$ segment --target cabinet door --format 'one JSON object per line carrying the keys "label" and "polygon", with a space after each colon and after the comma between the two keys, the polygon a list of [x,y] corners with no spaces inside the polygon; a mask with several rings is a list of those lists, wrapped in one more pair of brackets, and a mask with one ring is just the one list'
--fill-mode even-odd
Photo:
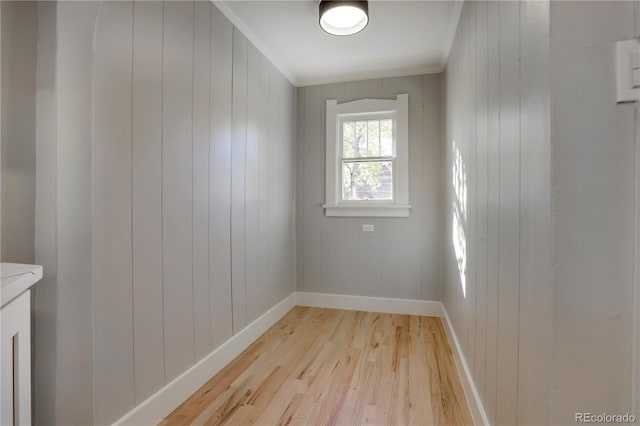
{"label": "cabinet door", "polygon": [[0,312],[1,331],[0,336],[0,354],[1,400],[0,425],[31,425],[31,379],[30,328],[30,292],[29,290],[4,307]]}

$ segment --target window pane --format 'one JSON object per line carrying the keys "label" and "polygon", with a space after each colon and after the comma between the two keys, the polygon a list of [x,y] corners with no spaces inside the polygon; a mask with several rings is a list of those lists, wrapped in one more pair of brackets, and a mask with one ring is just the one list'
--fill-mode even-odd
{"label": "window pane", "polygon": [[393,119],[373,119],[370,120],[346,121],[342,123],[342,154],[343,158],[389,157],[393,156]]}
{"label": "window pane", "polygon": [[355,157],[366,157],[367,139],[367,134],[366,130],[367,128],[366,121],[359,121],[355,123],[356,125],[356,153]]}
{"label": "window pane", "polygon": [[380,141],[381,149],[380,156],[393,156],[393,138],[392,133],[393,127],[393,123],[392,119],[380,120]]}
{"label": "window pane", "polygon": [[380,120],[369,120],[367,125],[368,137],[368,147],[367,156],[371,157],[375,157],[380,156],[380,149],[379,151],[380,143]]}
{"label": "window pane", "polygon": [[343,157],[348,158],[353,158],[355,155],[355,122],[343,122]]}
{"label": "window pane", "polygon": [[392,161],[364,162],[352,162],[344,161],[342,166],[343,200],[390,200],[393,198],[392,187]]}

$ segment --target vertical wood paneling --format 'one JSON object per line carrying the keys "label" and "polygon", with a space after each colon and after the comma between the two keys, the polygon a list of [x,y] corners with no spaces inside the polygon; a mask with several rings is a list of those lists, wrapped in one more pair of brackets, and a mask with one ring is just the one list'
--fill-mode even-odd
{"label": "vertical wood paneling", "polygon": [[548,83],[550,76],[550,58],[547,47],[550,39],[550,4],[546,2],[527,1],[522,3],[520,12],[521,32],[521,176],[521,254],[520,286],[519,375],[518,382],[527,386],[519,386],[518,403],[518,421],[524,424],[551,424],[551,418],[547,408],[547,402],[551,387],[553,318],[552,303],[552,279],[547,272],[551,253],[551,219],[548,214],[551,209],[551,147],[549,142],[550,112],[550,88]]}
{"label": "vertical wood paneling", "polygon": [[304,93],[301,122],[303,129],[304,156],[302,165],[305,175],[299,195],[304,201],[303,232],[304,237],[302,251],[302,257],[304,264],[304,277],[303,284],[305,291],[323,292],[322,288],[327,288],[327,292],[332,292],[331,281],[323,279],[326,272],[319,261],[321,258],[322,234],[316,224],[322,221],[324,213],[319,206],[324,198],[324,185],[318,182],[319,176],[324,176],[324,156],[325,146],[321,137],[323,126],[321,122],[321,111],[324,107],[321,103],[321,89],[318,85],[301,89]]}
{"label": "vertical wood paneling", "polygon": [[[36,296],[47,321],[38,327],[41,350],[64,355],[46,375],[38,374],[37,423],[86,424],[111,424],[223,343],[247,323],[247,305],[253,320],[295,290],[294,193],[294,89],[282,76],[211,3],[186,1],[142,2],[123,1],[100,4],[88,2],[62,2],[37,9],[43,33],[53,39],[38,56],[45,59],[38,66],[38,127],[55,136],[38,142],[39,172],[54,183],[53,191],[37,194],[47,218],[37,221],[47,241],[35,244],[51,258],[46,277],[54,277],[54,293]],[[245,286],[245,268],[250,271],[249,288]],[[232,265],[234,273],[232,304]]]}
{"label": "vertical wood paneling", "polygon": [[193,88],[193,151],[192,155],[193,167],[193,294],[195,356],[198,360],[210,352],[211,341],[210,294],[209,279],[209,185],[210,181],[209,170],[210,147],[209,143],[210,119],[210,70],[211,2],[194,2]]}
{"label": "vertical wood paneling", "polygon": [[193,276],[192,215],[192,138],[193,130],[192,101],[194,4],[190,2],[166,2],[164,8],[163,89],[163,171],[162,181],[163,189],[163,260],[165,363],[166,379],[170,381],[192,364],[194,360]]}
{"label": "vertical wood paneling", "polygon": [[101,101],[95,104],[93,215],[94,354],[95,396],[94,420],[96,424],[110,423],[117,419],[117,415],[134,407],[134,372],[132,284],[132,195],[131,191],[132,145],[131,110],[133,2],[112,2],[101,5],[96,24],[95,53],[95,97]]}
{"label": "vertical wood paneling", "polygon": [[296,224],[296,254],[297,260],[296,269],[296,285],[298,290],[305,291],[304,252],[305,245],[304,242],[305,207],[303,191],[305,187],[304,178],[305,174],[304,165],[306,142],[304,138],[305,128],[305,88],[296,88],[296,133],[295,137],[296,143],[295,147],[296,151],[296,180],[295,185],[296,194],[295,198],[296,202],[295,212]]}
{"label": "vertical wood paneling", "polygon": [[[452,179],[447,184],[447,194],[449,198],[446,205],[450,210],[447,220],[450,221],[448,228],[450,234],[454,231],[454,216],[457,197],[453,183],[454,164],[457,154],[456,147],[459,153],[462,137],[463,109],[464,101],[452,102],[451,108],[447,111],[446,120],[450,123],[447,148],[448,152],[447,173],[447,179]],[[451,321],[459,328],[460,338],[460,345],[464,344],[463,328],[459,326],[460,322],[459,315],[462,296],[462,279],[457,262],[454,243],[452,234],[444,243],[450,248],[452,255],[447,263],[450,283],[448,290],[450,294],[449,305],[451,312],[449,313]],[[460,93],[465,91],[460,77],[464,70],[464,51],[463,42],[466,38],[465,25],[459,26],[458,44],[447,66],[450,70],[449,77],[452,82],[447,89],[447,96],[451,96],[455,99],[460,99]],[[463,8],[460,19],[465,23],[465,8]]]}
{"label": "vertical wood paneling", "polygon": [[133,323],[135,370],[135,398],[138,403],[144,400],[164,384],[163,304],[162,241],[162,66],[163,3],[158,2],[134,2],[134,9],[132,107],[132,217],[133,247]]}
{"label": "vertical wood paneling", "polygon": [[[34,347],[41,351],[55,347],[57,322],[56,314],[58,293],[56,283],[57,268],[56,259],[57,238],[56,234],[57,222],[56,213],[57,195],[56,191],[57,181],[57,150],[55,81],[56,77],[56,3],[51,2],[37,4],[37,22],[39,35],[37,52],[36,121],[36,210],[35,233],[35,263],[43,266],[43,278],[41,283],[34,287],[33,326],[35,337]],[[55,395],[56,361],[53,357],[34,357],[33,399],[34,409],[33,424],[45,424],[44,419],[55,419],[56,400],[50,396]],[[93,366],[89,364],[85,371],[92,375]],[[93,346],[91,338],[88,346]],[[93,388],[93,383],[86,387]],[[92,318],[92,312],[87,317]],[[73,400],[73,394],[68,399]]]}
{"label": "vertical wood paneling", "polygon": [[216,347],[232,335],[231,256],[231,243],[230,238],[231,218],[231,143],[232,101],[232,50],[233,26],[216,7],[211,7],[211,73],[210,77],[211,91],[210,142],[209,221],[209,271],[212,347]]}
{"label": "vertical wood paneling", "polygon": [[273,107],[269,114],[269,126],[270,132],[269,157],[271,161],[269,173],[269,194],[272,201],[269,205],[270,239],[271,246],[270,255],[270,280],[271,292],[267,297],[272,306],[279,297],[279,292],[275,286],[284,279],[282,273],[286,261],[284,257],[285,250],[283,246],[286,216],[283,214],[284,208],[282,197],[284,193],[283,184],[281,179],[284,165],[284,158],[285,142],[282,137],[284,133],[280,127],[283,95],[282,77],[274,72],[270,74],[270,97]]}
{"label": "vertical wood paneling", "polygon": [[275,73],[271,73],[269,79],[268,85],[270,103],[272,107],[268,114],[268,126],[270,134],[269,141],[268,154],[271,161],[270,167],[268,173],[269,186],[268,190],[270,199],[268,216],[269,226],[269,240],[272,247],[269,251],[268,270],[269,274],[268,283],[270,294],[266,297],[270,304],[277,297],[275,293],[275,288],[279,278],[279,248],[278,222],[279,200],[278,181],[280,174],[278,168],[280,164],[280,146],[279,134],[277,126],[278,118],[278,103],[281,95],[278,93],[277,76]]}
{"label": "vertical wood paneling", "polygon": [[39,189],[49,192],[45,198],[36,200],[37,213],[47,216],[44,231],[36,240],[41,257],[49,269],[45,276],[47,280],[37,286],[36,318],[41,317],[36,332],[40,335],[38,351],[52,355],[38,367],[36,376],[38,401],[36,402],[37,416],[45,422],[64,424],[95,424],[94,407],[94,322],[93,249],[92,244],[93,222],[93,131],[94,68],[94,39],[98,5],[94,2],[71,3],[59,2],[51,6],[39,3],[38,30],[39,55],[37,76],[39,80],[37,96],[44,96],[44,102],[35,119],[44,119],[44,127],[39,127],[37,137],[48,148],[37,153],[37,165],[51,184]]}
{"label": "vertical wood paneling", "polygon": [[245,222],[245,188],[246,178],[245,174],[246,156],[247,116],[247,39],[240,31],[234,28],[233,39],[233,86],[232,117],[231,208],[231,264],[233,315],[233,329],[234,333],[242,329],[247,324],[246,307]]}
{"label": "vertical wood paneling", "polygon": [[474,245],[477,229],[476,206],[477,178],[476,174],[477,160],[476,156],[477,150],[476,134],[477,122],[476,105],[475,62],[477,53],[475,41],[476,37],[476,7],[478,3],[474,2],[469,4],[469,24],[467,29],[469,36],[468,51],[465,57],[467,63],[464,68],[465,72],[464,80],[468,85],[465,91],[467,95],[465,99],[467,108],[464,119],[466,127],[464,137],[465,146],[466,188],[466,210],[467,214],[465,226],[467,266],[467,276],[466,295],[463,299],[464,322],[466,329],[466,358],[473,373],[475,364],[475,324],[476,307],[475,303],[477,282],[476,271],[476,260],[477,252]]}
{"label": "vertical wood paneling", "polygon": [[[287,159],[286,164],[284,200],[283,212],[285,222],[287,223],[286,230],[287,249],[284,256],[286,266],[285,285],[279,288],[283,297],[296,289],[297,256],[295,227],[296,219],[296,207],[295,203],[296,197],[296,151],[297,139],[295,130],[296,128],[296,88],[293,87],[284,76],[280,75],[283,88],[285,114],[283,115],[282,130],[285,137],[285,155]],[[274,73],[277,72],[274,68]]]}
{"label": "vertical wood paneling", "polygon": [[[494,2],[490,1],[465,4],[446,70],[447,173],[451,172],[454,159],[453,144],[461,150],[467,171],[468,221],[465,227],[468,269],[465,294],[456,289],[461,286],[452,244],[446,244],[444,301],[462,345],[490,422],[495,424],[548,423],[550,410],[548,385],[551,372],[549,331],[551,300],[549,296],[550,200],[548,121],[549,84],[548,73],[549,41],[549,19],[548,2]],[[453,193],[451,178],[447,177],[447,192]],[[452,214],[449,201],[446,206],[448,217]]]}
{"label": "vertical wood paneling", "polygon": [[519,280],[520,190],[520,144],[519,35],[519,3],[500,3],[500,60],[499,64],[500,84],[499,92],[500,108],[500,224],[499,232],[500,252],[499,286],[498,301],[499,305],[498,320],[498,349],[497,360],[498,366],[496,423],[501,424],[515,424],[517,417],[517,391],[519,299]]}
{"label": "vertical wood paneling", "polygon": [[[452,102],[450,98],[454,99],[456,83],[454,72],[458,66],[457,59],[459,55],[458,49],[455,44],[449,56],[447,68],[444,76],[443,91],[445,95],[442,120],[445,141],[444,152],[442,157],[444,189],[443,198],[445,213],[443,220],[444,236],[442,243],[442,247],[444,254],[441,268],[442,280],[442,302],[447,307],[449,318],[453,320],[455,305],[455,282],[452,275],[454,258],[451,235],[453,223],[453,208],[452,204],[453,198],[452,174],[452,153],[455,128],[452,122],[454,116],[453,111],[458,102]],[[459,35],[455,41],[459,43]]]}
{"label": "vertical wood paneling", "polygon": [[[278,266],[280,271],[277,282],[286,283],[292,283],[295,277],[293,272],[295,267],[294,230],[295,223],[294,212],[295,205],[293,201],[294,193],[293,187],[294,177],[294,147],[292,139],[293,119],[295,112],[291,105],[293,94],[292,87],[284,77],[279,73],[272,72],[271,75],[276,77],[279,101],[277,108],[285,113],[276,115],[277,119],[275,123],[280,145],[279,153],[281,160],[279,168],[279,177],[278,184],[279,198],[277,203],[278,211],[278,225],[277,229],[279,241],[278,258]],[[293,288],[278,284],[274,292],[273,304],[285,297]]]}
{"label": "vertical wood paneling", "polygon": [[612,55],[614,42],[634,38],[634,2],[550,2],[551,77],[551,108],[553,240],[553,405],[550,424],[572,423],[575,412],[586,406],[595,412],[630,412],[631,374],[633,351],[632,347],[634,259],[634,217],[635,155],[638,149],[634,142],[636,105],[613,103],[615,67]]}
{"label": "vertical wood paneling", "polygon": [[474,322],[475,330],[475,357],[474,376],[476,387],[484,390],[486,369],[486,329],[487,307],[487,260],[487,248],[488,168],[487,159],[488,151],[487,147],[488,127],[488,71],[487,28],[488,8],[486,2],[478,2],[475,9],[476,35],[475,75],[476,95],[476,130],[477,156],[475,160],[476,165],[476,235],[475,244],[476,262],[475,277],[476,313]]}
{"label": "vertical wood paneling", "polygon": [[258,167],[259,196],[258,205],[259,214],[258,233],[258,275],[260,282],[254,294],[260,312],[264,312],[270,306],[268,297],[274,286],[269,274],[269,259],[270,255],[269,208],[270,199],[269,194],[269,172],[271,161],[269,154],[270,138],[269,118],[271,109],[269,85],[272,69],[271,65],[264,56],[260,55],[259,102],[259,140],[258,155],[260,159]]}
{"label": "vertical wood paneling", "polygon": [[[423,198],[422,203],[422,248],[423,256],[428,259],[438,259],[434,264],[427,262],[422,262],[422,297],[426,300],[442,300],[440,285],[441,281],[442,243],[444,236],[449,234],[443,227],[442,218],[444,213],[443,196],[443,187],[441,179],[432,179],[431,170],[441,176],[443,172],[443,144],[424,144],[423,148],[422,171]],[[441,94],[442,90],[442,82],[440,76],[424,76],[423,81],[423,139],[428,140],[438,140],[442,138],[441,127],[441,117],[444,113]]]}
{"label": "vertical wood paneling", "polygon": [[[245,182],[245,215],[246,291],[247,295],[257,293],[261,287],[259,265],[259,220],[260,216],[259,203],[260,179],[259,170],[261,160],[260,155],[260,88],[260,54],[254,46],[249,44],[247,51],[247,112]],[[257,318],[260,302],[255,297],[247,297],[246,306],[248,323]]]}
{"label": "vertical wood paneling", "polygon": [[0,4],[4,10],[2,41],[4,48],[4,76],[2,83],[4,94],[2,101],[4,105],[2,113],[2,148],[3,154],[1,171],[2,173],[1,198],[5,200],[2,204],[1,218],[3,233],[0,242],[2,246],[2,262],[9,262],[31,264],[35,263],[35,236],[36,168],[36,74],[38,27],[36,2],[7,1]]}
{"label": "vertical wood paneling", "polygon": [[492,422],[496,422],[497,386],[497,372],[498,318],[499,258],[500,251],[499,236],[499,218],[500,210],[499,183],[500,159],[499,155],[500,121],[500,107],[498,94],[499,80],[499,73],[497,67],[499,55],[499,2],[488,2],[488,31],[487,35],[488,45],[489,76],[488,81],[488,148],[487,152],[488,184],[488,223],[487,227],[488,251],[488,267],[487,272],[488,278],[487,301],[487,357],[485,393],[484,397],[485,405],[489,418]]}

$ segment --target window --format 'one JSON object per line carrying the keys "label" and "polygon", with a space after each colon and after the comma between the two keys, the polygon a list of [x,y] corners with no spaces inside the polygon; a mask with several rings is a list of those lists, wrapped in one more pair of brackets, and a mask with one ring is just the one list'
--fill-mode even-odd
{"label": "window", "polygon": [[391,114],[382,116],[362,117],[341,117],[340,129],[342,176],[342,201],[367,200],[393,200],[393,164],[395,160],[393,153],[394,149],[394,118]]}
{"label": "window", "polygon": [[394,217],[405,217],[409,216],[408,191],[408,95],[402,94],[395,100],[366,99],[340,104],[335,100],[328,100],[326,107],[326,147],[327,151],[326,174],[327,179],[325,208],[327,216]]}

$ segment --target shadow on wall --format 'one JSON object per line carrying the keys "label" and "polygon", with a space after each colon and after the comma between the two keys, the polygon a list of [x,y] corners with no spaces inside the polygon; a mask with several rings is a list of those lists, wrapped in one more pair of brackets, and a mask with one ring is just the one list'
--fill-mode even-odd
{"label": "shadow on wall", "polygon": [[454,155],[452,179],[454,192],[455,196],[453,202],[453,222],[452,237],[458,268],[463,295],[466,298],[466,281],[467,255],[465,229],[467,222],[467,194],[466,171],[466,166],[454,140],[453,142],[453,155]]}

